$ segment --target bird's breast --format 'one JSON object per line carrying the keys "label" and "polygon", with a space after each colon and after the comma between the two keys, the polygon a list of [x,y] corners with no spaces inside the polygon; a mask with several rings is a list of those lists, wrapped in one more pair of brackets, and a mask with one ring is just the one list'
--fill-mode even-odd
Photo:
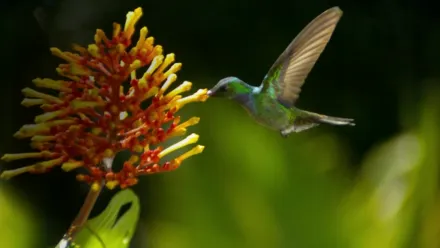
{"label": "bird's breast", "polygon": [[255,120],[259,124],[269,128],[279,130],[284,128],[288,126],[290,122],[290,111],[278,103],[276,99],[266,99],[263,97],[254,97],[250,96],[249,101],[242,105],[245,109]]}

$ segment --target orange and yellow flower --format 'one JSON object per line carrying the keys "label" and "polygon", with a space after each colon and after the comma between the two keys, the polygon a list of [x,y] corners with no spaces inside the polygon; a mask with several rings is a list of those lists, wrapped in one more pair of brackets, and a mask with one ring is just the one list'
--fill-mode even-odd
{"label": "orange and yellow flower", "polygon": [[[186,81],[173,89],[170,88],[177,78],[176,73],[181,67],[181,63],[174,63],[174,54],[163,55],[163,48],[159,45],[154,45],[154,37],[147,37],[147,27],[142,27],[137,43],[132,45],[132,37],[135,31],[135,26],[142,15],[142,9],[138,8],[127,14],[126,22],[123,30],[120,24],[114,22],[112,39],[108,38],[101,29],[96,30],[95,42],[86,48],[74,45],[74,53],[61,51],[56,48],[51,48],[52,53],[67,62],[58,66],[57,72],[67,80],[39,79],[32,80],[36,87],[59,91],[57,96],[48,94],[28,88],[22,90],[25,97],[22,103],[25,107],[40,106],[44,113],[35,117],[35,124],[25,125],[14,135],[18,138],[31,138],[31,146],[40,152],[13,154],[5,154],[1,159],[7,161],[29,158],[39,158],[45,161],[16,169],[4,171],[0,176],[7,179],[25,172],[35,173],[44,172],[59,165],[63,170],[68,171],[81,167],[86,169],[88,173],[77,175],[78,179],[92,184],[105,180],[107,187],[112,188],[118,185],[123,188],[136,184],[138,176],[173,170],[179,167],[183,160],[203,151],[204,147],[200,145],[168,162],[160,163],[160,159],[171,152],[198,141],[198,134],[192,134],[168,148],[164,148],[159,145],[171,137],[185,135],[187,127],[198,124],[200,118],[194,117],[182,123],[175,113],[190,102],[203,102],[208,98],[206,89],[200,90],[189,96],[184,97],[180,94],[190,90],[192,84]],[[125,162],[121,171],[115,173],[110,166],[115,154],[124,150],[130,150],[132,154],[129,160]],[[139,76],[141,68],[147,68],[143,74]]]}

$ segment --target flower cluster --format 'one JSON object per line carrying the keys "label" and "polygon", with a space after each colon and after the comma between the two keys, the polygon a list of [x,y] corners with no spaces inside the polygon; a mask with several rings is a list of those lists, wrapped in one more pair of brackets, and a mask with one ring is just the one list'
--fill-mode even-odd
{"label": "flower cluster", "polygon": [[[31,138],[31,146],[40,152],[13,154],[5,154],[1,159],[7,161],[29,158],[45,159],[41,162],[17,169],[3,171],[1,177],[6,179],[25,172],[36,173],[44,172],[58,165],[67,172],[77,168],[85,168],[88,173],[77,175],[78,180],[93,184],[105,181],[108,188],[113,188],[118,185],[122,188],[137,184],[137,176],[173,170],[179,167],[183,160],[203,151],[204,146],[198,145],[191,150],[167,162],[159,161],[162,157],[180,148],[197,142],[199,136],[193,133],[177,143],[166,148],[159,145],[171,137],[184,135],[187,127],[198,123],[200,118],[194,117],[182,123],[176,112],[188,103],[205,101],[208,97],[206,89],[200,90],[190,96],[182,97],[181,93],[191,90],[191,83],[186,81],[171,90],[171,86],[177,79],[176,73],[181,67],[181,63],[174,63],[174,54],[162,55],[162,47],[154,44],[154,37],[147,37],[147,27],[142,27],[137,43],[132,45],[132,37],[135,31],[135,25],[142,15],[142,9],[138,8],[128,13],[124,29],[117,23],[113,23],[113,34],[110,40],[101,29],[96,30],[95,43],[85,48],[74,44],[72,52],[63,52],[56,48],[51,48],[52,54],[66,61],[57,68],[57,72],[67,80],[39,79],[32,80],[36,87],[59,91],[57,96],[44,93],[28,88],[21,90],[26,97],[21,104],[27,107],[40,106],[44,113],[35,117],[35,124],[25,125],[13,136],[17,138]],[[119,172],[114,172],[110,166],[115,154],[124,150],[130,150],[132,155]],[[141,68],[147,68],[142,75],[138,75]]]}

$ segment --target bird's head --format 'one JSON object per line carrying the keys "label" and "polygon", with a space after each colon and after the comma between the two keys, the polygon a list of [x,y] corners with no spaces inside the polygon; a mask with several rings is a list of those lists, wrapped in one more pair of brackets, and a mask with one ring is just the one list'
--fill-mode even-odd
{"label": "bird's head", "polygon": [[238,95],[247,94],[251,92],[252,91],[252,87],[241,80],[235,77],[229,77],[222,79],[212,88],[208,91],[208,95],[211,97],[222,97],[231,99],[237,97]]}

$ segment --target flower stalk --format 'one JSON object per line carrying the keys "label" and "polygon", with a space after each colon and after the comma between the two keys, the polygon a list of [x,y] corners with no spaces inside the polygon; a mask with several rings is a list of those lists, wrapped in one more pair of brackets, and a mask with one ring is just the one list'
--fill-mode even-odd
{"label": "flower stalk", "polygon": [[91,212],[105,184],[103,179],[100,183],[96,183],[90,187],[89,191],[80,210],[78,214],[74,220],[71,224],[63,239],[72,242],[75,238],[76,234],[81,230],[86,222],[89,218]]}
{"label": "flower stalk", "polygon": [[[65,235],[64,234],[63,240],[65,240],[69,243],[73,242],[77,233],[81,230],[89,218],[90,214],[93,209],[96,202],[101,192],[105,185],[105,180],[101,180],[100,182],[96,182],[92,184],[82,206],[79,211],[75,219],[74,219]],[[102,162],[102,166],[107,170],[111,169],[114,160],[114,156],[109,158],[104,158]]]}

